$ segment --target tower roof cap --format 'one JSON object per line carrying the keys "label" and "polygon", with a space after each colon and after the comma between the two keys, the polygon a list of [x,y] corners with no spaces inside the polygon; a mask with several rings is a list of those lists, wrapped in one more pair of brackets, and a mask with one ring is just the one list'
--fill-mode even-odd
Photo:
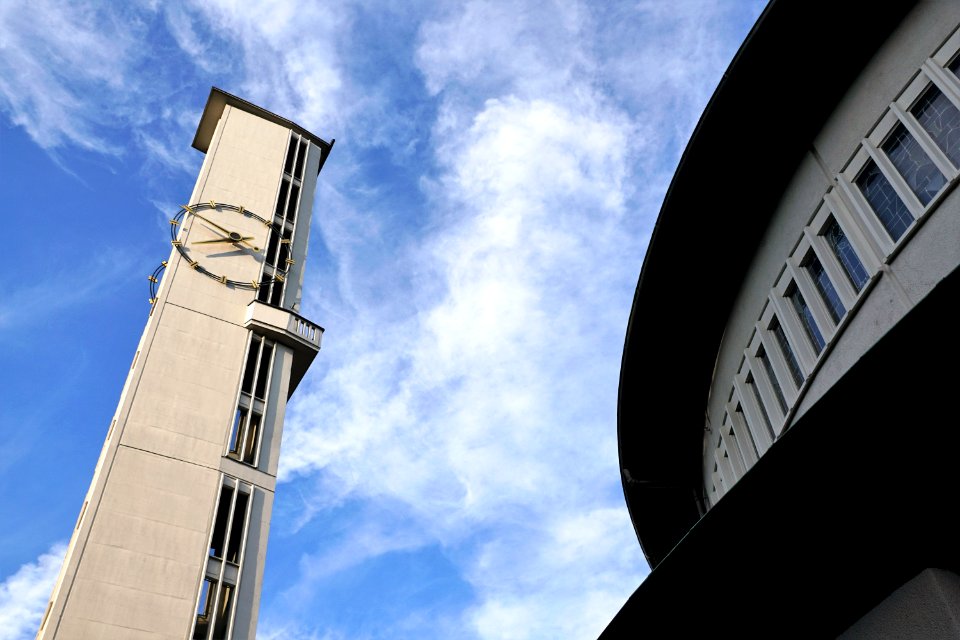
{"label": "tower roof cap", "polygon": [[324,159],[332,147],[334,140],[328,142],[293,122],[216,87],[212,87],[191,146],[205,154],[208,149],[218,122],[227,104],[294,131],[304,137],[309,139],[321,148]]}

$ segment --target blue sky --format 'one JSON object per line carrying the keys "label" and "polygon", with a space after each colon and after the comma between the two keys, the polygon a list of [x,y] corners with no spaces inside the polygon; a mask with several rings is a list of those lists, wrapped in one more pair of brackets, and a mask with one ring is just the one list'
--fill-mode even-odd
{"label": "blue sky", "polygon": [[648,572],[621,497],[616,444],[616,395],[624,331],[647,240],[673,170],[700,113],[764,2],[415,2],[106,2],[6,1],[0,4],[0,194],[9,228],[0,269],[0,378],[1,482],[0,529],[0,639],[33,638],[149,309],[147,275],[169,254],[166,221],[190,193],[203,156],[189,146],[211,84],[247,99],[338,143],[320,178],[305,281],[304,315],[325,327],[324,347],[289,406],[257,637],[336,640],[343,638],[594,638]]}

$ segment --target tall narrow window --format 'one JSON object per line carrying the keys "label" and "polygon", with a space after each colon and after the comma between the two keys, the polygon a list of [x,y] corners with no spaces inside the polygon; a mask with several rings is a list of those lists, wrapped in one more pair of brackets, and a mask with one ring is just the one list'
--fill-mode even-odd
{"label": "tall narrow window", "polygon": [[770,330],[774,336],[788,365],[793,380],[797,388],[801,387],[804,380],[804,376],[796,356],[778,319],[775,316],[770,326]]}
{"label": "tall narrow window", "polygon": [[[242,569],[244,535],[247,528],[248,507],[251,501],[253,487],[234,478],[224,477],[217,506],[211,538],[210,552],[205,569],[205,578],[198,595],[192,640],[224,640],[228,634],[237,585]],[[226,570],[226,564],[235,566],[231,571]]]}
{"label": "tall narrow window", "polygon": [[775,435],[771,420],[763,402],[761,395],[751,372],[746,377],[746,385],[750,388],[762,417],[765,426],[770,436],[771,440],[775,440]]}
{"label": "tall narrow window", "polygon": [[922,149],[916,139],[908,132],[903,124],[899,123],[883,143],[882,148],[922,204],[927,205],[945,185],[947,181],[945,177]]}
{"label": "tall narrow window", "polygon": [[766,373],[771,386],[773,390],[782,413],[786,416],[787,410],[787,403],[769,357],[765,350],[761,347],[757,353],[757,357],[762,364]]}
{"label": "tall narrow window", "polygon": [[823,232],[824,236],[841,265],[855,290],[859,293],[869,278],[865,269],[851,244],[836,220],[831,217]]}
{"label": "tall narrow window", "polygon": [[856,183],[893,241],[899,240],[914,219],[912,215],[874,161],[870,160],[856,179]]}
{"label": "tall narrow window", "polygon": [[816,353],[819,355],[825,345],[825,341],[817,325],[810,309],[795,283],[787,294],[807,334]]}
{"label": "tall narrow window", "polygon": [[[745,417],[743,413],[742,405],[738,402],[735,408],[735,412],[744,425],[748,425],[748,422]],[[748,427],[747,431],[750,437],[750,442],[754,452],[756,458],[760,458],[760,453],[753,436]]]}
{"label": "tall narrow window", "polygon": [[262,275],[257,294],[258,301],[275,306],[282,306],[287,278],[295,261],[292,254],[296,218],[301,194],[303,175],[309,149],[309,142],[298,135],[292,133],[289,142],[275,208],[275,214],[270,228]]}
{"label": "tall narrow window", "polygon": [[945,96],[937,87],[931,84],[924,92],[913,106],[910,112],[939,148],[945,153],[955,166],[960,166],[960,112],[950,99]]}
{"label": "tall narrow window", "polygon": [[238,403],[232,424],[228,450],[228,456],[248,464],[256,465],[260,446],[263,418],[269,393],[272,366],[275,347],[274,343],[256,334],[251,334],[250,344],[242,379]]}
{"label": "tall narrow window", "polygon": [[840,298],[817,256],[811,252],[807,257],[804,265],[814,283],[834,322],[838,324],[845,314],[846,310]]}

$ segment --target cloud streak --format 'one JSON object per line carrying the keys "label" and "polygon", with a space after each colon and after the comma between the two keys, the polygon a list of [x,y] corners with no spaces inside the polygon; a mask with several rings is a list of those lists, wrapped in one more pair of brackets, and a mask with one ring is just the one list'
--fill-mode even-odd
{"label": "cloud streak", "polygon": [[33,638],[39,626],[66,550],[66,543],[58,542],[34,561],[23,565],[0,584],[0,640],[28,640]]}

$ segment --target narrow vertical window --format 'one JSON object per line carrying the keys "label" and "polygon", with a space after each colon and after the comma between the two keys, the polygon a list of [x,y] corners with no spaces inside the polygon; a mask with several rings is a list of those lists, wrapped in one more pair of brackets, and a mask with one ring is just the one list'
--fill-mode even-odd
{"label": "narrow vertical window", "polygon": [[914,218],[874,161],[870,160],[856,179],[856,183],[892,240],[897,241],[911,224]]}
{"label": "narrow vertical window", "polygon": [[233,488],[226,486],[222,486],[219,498],[210,545],[209,556],[216,558],[223,558],[225,544],[226,532],[233,495]]}
{"label": "narrow vertical window", "polygon": [[955,166],[960,166],[960,110],[935,86],[931,84],[924,92],[913,106],[910,112],[935,143],[947,156]]}
{"label": "narrow vertical window", "polygon": [[[742,405],[738,402],[735,408],[735,412],[743,424],[749,424],[745,417],[743,413]],[[749,429],[746,430],[750,436],[750,442],[754,452],[756,458],[760,458],[760,453],[752,433],[749,433]]]}
{"label": "narrow vertical window", "polygon": [[289,140],[288,149],[285,157],[284,172],[292,175],[293,171],[294,158],[296,153],[297,141],[295,136],[291,135]]}
{"label": "narrow vertical window", "polygon": [[787,412],[787,403],[769,357],[765,350],[761,347],[756,354],[763,366],[782,412],[785,416]]}
{"label": "narrow vertical window", "polygon": [[269,395],[270,381],[275,349],[275,343],[256,334],[251,334],[249,349],[245,364],[237,407],[232,421],[227,456],[251,465],[256,465],[260,444],[263,419]]}
{"label": "narrow vertical window", "polygon": [[825,341],[817,325],[810,309],[795,283],[787,295],[796,311],[816,353],[819,355],[825,345]]}
{"label": "narrow vertical window", "polygon": [[216,582],[210,578],[206,578],[202,585],[196,613],[196,618],[193,636],[193,640],[205,640],[207,636],[209,625],[213,607],[213,599],[215,598]]}
{"label": "narrow vertical window", "polygon": [[855,290],[859,293],[869,278],[864,267],[844,232],[833,217],[823,231],[824,236],[841,265]]}
{"label": "narrow vertical window", "polygon": [[923,205],[927,205],[946,184],[945,177],[922,149],[916,139],[908,132],[903,124],[899,123],[890,134],[881,147]]}
{"label": "narrow vertical window", "polygon": [[808,272],[812,279],[835,324],[838,324],[845,314],[846,310],[840,298],[817,256],[811,252],[807,257],[804,266]]}
{"label": "narrow vertical window", "polygon": [[254,334],[251,339],[247,360],[245,366],[241,390],[248,394],[252,393],[254,379],[257,369],[257,363],[259,359],[260,351],[260,347],[262,340],[260,337]]}
{"label": "narrow vertical window", "polygon": [[239,564],[241,552],[241,545],[245,528],[248,498],[248,494],[239,491],[237,496],[231,521],[229,540],[226,550],[226,560],[234,564]]}
{"label": "narrow vertical window", "polygon": [[283,217],[287,202],[287,195],[290,188],[290,182],[287,178],[283,178],[281,182],[280,190],[277,201],[275,211],[275,216],[279,218]]}
{"label": "narrow vertical window", "polygon": [[776,438],[773,428],[772,423],[752,374],[753,373],[749,373],[745,381],[747,386],[750,388],[762,417],[765,426],[770,436],[771,440],[775,440]]}
{"label": "narrow vertical window", "polygon": [[294,174],[297,179],[302,179],[307,147],[306,141],[301,140],[296,160],[296,168]]}
{"label": "narrow vertical window", "polygon": [[211,638],[211,640],[225,640],[229,621],[235,587],[227,583],[223,583],[220,588],[219,601],[217,607],[216,620]]}
{"label": "narrow vertical window", "polygon": [[[253,486],[225,476],[220,491],[211,538],[211,551],[205,565],[204,578],[197,600],[196,616],[191,639],[196,640],[224,640],[229,633],[233,606],[238,582],[242,572],[244,538],[247,527],[248,508],[254,490]],[[228,565],[233,565],[233,569],[228,569]]]}
{"label": "narrow vertical window", "polygon": [[796,356],[778,319],[775,316],[770,326],[770,330],[774,336],[788,365],[793,380],[798,390],[802,385],[804,380],[804,376]]}

